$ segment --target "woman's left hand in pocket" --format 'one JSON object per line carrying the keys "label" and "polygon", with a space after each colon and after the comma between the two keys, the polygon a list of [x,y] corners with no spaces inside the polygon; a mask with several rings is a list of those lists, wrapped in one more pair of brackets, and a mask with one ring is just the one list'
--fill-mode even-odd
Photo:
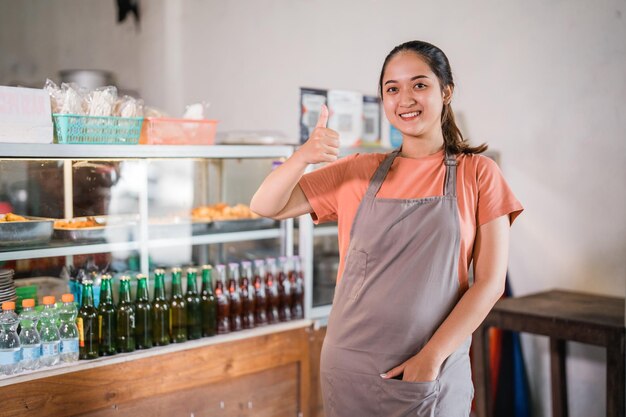
{"label": "woman's left hand in pocket", "polygon": [[409,382],[427,382],[435,380],[438,377],[440,365],[436,360],[427,357],[420,352],[403,363],[380,375],[384,379],[391,379],[401,374],[403,375],[402,380]]}

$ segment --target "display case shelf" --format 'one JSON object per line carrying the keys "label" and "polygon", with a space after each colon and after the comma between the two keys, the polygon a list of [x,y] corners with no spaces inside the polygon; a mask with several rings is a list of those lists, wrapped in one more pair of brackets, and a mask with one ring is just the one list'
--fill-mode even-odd
{"label": "display case shelf", "polygon": [[266,229],[264,230],[255,230],[236,232],[214,234],[200,235],[196,236],[158,239],[149,241],[148,248],[158,248],[180,246],[202,245],[257,240],[270,239],[282,237],[282,229]]}
{"label": "display case shelf", "polygon": [[88,254],[109,252],[124,251],[139,250],[140,246],[139,242],[134,242],[129,242],[109,243],[76,245],[63,244],[58,246],[52,247],[54,244],[49,245],[48,247],[42,248],[24,249],[12,251],[0,252],[0,261],[27,259],[62,256]]}
{"label": "display case shelf", "polygon": [[42,159],[46,158],[59,159],[108,159],[121,158],[125,159],[132,158],[206,158],[223,159],[289,157],[293,152],[293,146],[265,145],[226,145],[204,146],[147,145],[78,145],[48,144],[9,144],[2,144],[0,158],[31,158]]}

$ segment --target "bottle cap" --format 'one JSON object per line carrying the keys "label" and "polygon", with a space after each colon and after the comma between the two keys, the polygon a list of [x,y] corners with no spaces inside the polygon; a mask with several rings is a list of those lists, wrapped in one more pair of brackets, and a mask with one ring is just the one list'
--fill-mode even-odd
{"label": "bottle cap", "polygon": [[112,278],[110,274],[106,273],[105,273],[101,275],[101,279],[104,280],[110,279]]}
{"label": "bottle cap", "polygon": [[130,276],[126,275],[124,275],[120,277],[120,281],[128,281],[130,280]]}
{"label": "bottle cap", "polygon": [[187,268],[186,271],[187,274],[195,274],[197,273],[197,269],[194,267],[189,267],[191,268]]}
{"label": "bottle cap", "polygon": [[6,311],[9,310],[15,310],[15,302],[10,301],[6,301],[2,303],[2,309]]}
{"label": "bottle cap", "polygon": [[203,270],[208,269],[213,269],[213,267],[211,265],[207,264],[205,265],[203,265],[202,268]]}
{"label": "bottle cap", "polygon": [[74,300],[74,295],[72,294],[67,293],[62,295],[62,302],[66,303],[73,302]]}
{"label": "bottle cap", "polygon": [[174,267],[170,269],[172,274],[176,273],[180,273],[181,272],[181,268],[179,267]]}
{"label": "bottle cap", "polygon": [[165,274],[165,270],[161,268],[158,268],[154,270],[154,274],[157,275],[163,275]]}
{"label": "bottle cap", "polygon": [[139,273],[141,274],[136,274],[136,276],[135,276],[137,280],[144,279],[146,278],[146,275]]}
{"label": "bottle cap", "polygon": [[46,305],[54,305],[55,303],[55,297],[53,296],[44,296],[43,299],[43,304]]}
{"label": "bottle cap", "polygon": [[23,300],[22,301],[22,306],[23,308],[27,308],[34,307],[35,305],[35,300],[33,299],[25,299]]}

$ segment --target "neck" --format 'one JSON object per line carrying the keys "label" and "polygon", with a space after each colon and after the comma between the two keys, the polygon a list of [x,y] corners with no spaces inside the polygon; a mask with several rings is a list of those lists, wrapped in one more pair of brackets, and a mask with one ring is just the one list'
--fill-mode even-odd
{"label": "neck", "polygon": [[402,157],[413,158],[418,158],[428,156],[438,152],[443,148],[444,144],[443,136],[440,131],[439,134],[431,138],[403,136],[402,146],[400,154]]}

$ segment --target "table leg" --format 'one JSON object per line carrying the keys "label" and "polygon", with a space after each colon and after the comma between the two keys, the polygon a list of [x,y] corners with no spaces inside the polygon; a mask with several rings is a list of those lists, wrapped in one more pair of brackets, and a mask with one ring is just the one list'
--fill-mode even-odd
{"label": "table leg", "polygon": [[550,337],[550,342],[551,381],[552,391],[552,413],[553,417],[568,417],[568,412],[566,377],[565,349],[566,345],[564,340]]}
{"label": "table leg", "polygon": [[475,388],[476,392],[475,399],[476,411],[478,417],[491,417],[491,402],[492,404],[491,393],[490,366],[489,353],[489,327],[483,324],[475,331],[473,341],[473,359],[476,385]]}
{"label": "table leg", "polygon": [[616,335],[612,335],[608,338],[607,355],[607,409],[606,413],[607,417],[625,417],[626,412],[625,407],[625,389],[626,367],[625,338],[624,332]]}

